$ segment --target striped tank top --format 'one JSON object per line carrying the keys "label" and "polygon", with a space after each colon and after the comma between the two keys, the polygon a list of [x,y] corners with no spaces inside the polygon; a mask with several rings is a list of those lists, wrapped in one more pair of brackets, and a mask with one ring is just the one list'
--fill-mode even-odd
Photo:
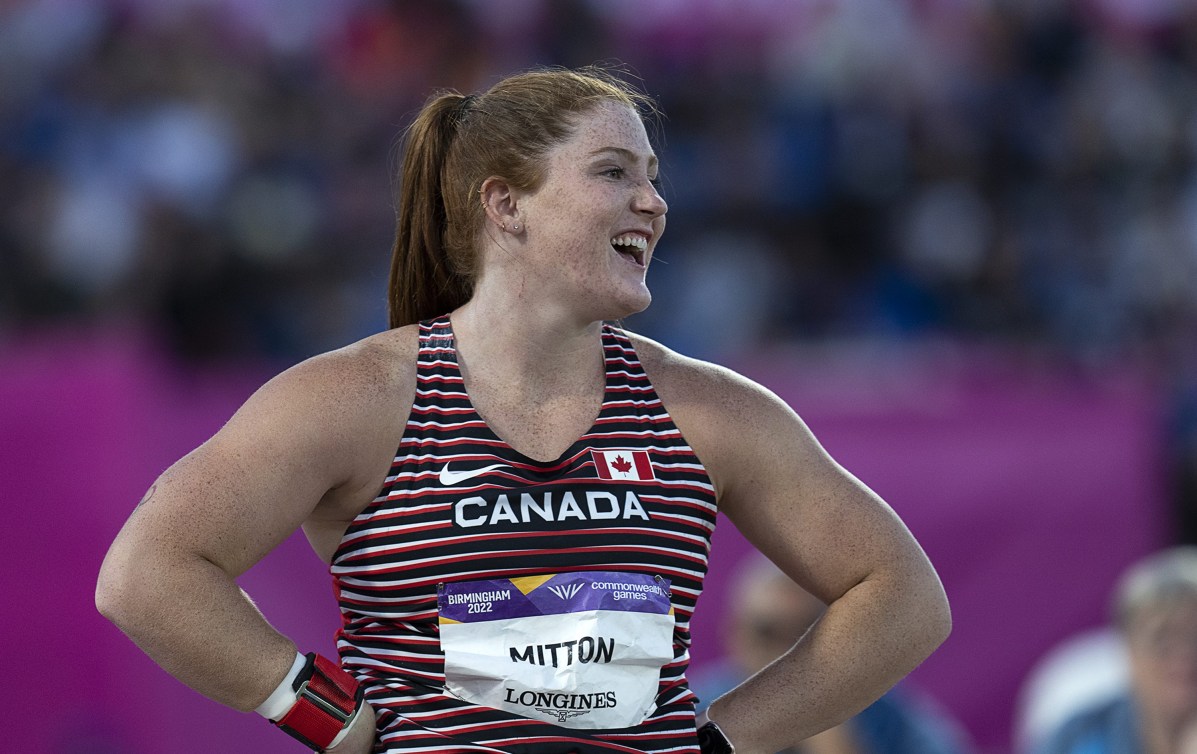
{"label": "striped tank top", "polygon": [[[592,427],[556,460],[542,463],[523,455],[499,438],[473,408],[459,369],[448,316],[420,323],[416,395],[397,454],[380,493],[348,528],[330,566],[343,620],[336,639],[343,665],[365,685],[367,698],[377,712],[380,750],[386,752],[508,752],[524,754],[675,752],[697,754],[693,695],[685,680],[690,638],[689,623],[706,571],[717,507],[709,477],[655,393],[625,332],[606,324],[601,333],[607,377],[601,410]],[[588,730],[569,728],[470,703],[445,693],[445,656],[440,645],[437,592],[444,583],[588,571],[623,572],[668,578],[674,615],[673,659],[661,668],[655,704],[645,721],[631,728]]]}

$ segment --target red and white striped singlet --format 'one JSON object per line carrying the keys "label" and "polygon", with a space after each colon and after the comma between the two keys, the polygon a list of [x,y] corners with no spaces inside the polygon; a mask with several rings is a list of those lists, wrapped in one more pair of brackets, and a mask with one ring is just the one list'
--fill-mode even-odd
{"label": "red and white striped singlet", "polygon": [[[368,699],[377,711],[382,752],[504,752],[526,754],[675,752],[697,754],[693,696],[685,680],[690,638],[689,623],[705,574],[717,507],[709,477],[655,393],[625,332],[606,324],[601,331],[607,380],[601,411],[591,429],[553,462],[532,461],[500,439],[473,408],[460,372],[448,316],[420,324],[417,391],[403,437],[382,490],[346,531],[331,566],[343,619],[337,643],[345,667],[366,685]],[[662,667],[655,709],[640,726],[616,730],[572,729],[465,702],[444,693],[444,659],[438,631],[437,584],[580,571],[611,571],[663,576],[671,582],[671,600],[675,611],[674,660]]]}

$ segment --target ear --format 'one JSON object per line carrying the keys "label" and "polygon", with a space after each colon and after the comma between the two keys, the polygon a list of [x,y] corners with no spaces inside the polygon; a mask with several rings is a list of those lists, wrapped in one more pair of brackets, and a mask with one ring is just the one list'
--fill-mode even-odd
{"label": "ear", "polygon": [[495,176],[491,176],[484,181],[480,190],[480,196],[488,221],[504,232],[516,234],[523,228],[520,222],[521,214],[519,204],[521,193],[510,185],[505,179]]}

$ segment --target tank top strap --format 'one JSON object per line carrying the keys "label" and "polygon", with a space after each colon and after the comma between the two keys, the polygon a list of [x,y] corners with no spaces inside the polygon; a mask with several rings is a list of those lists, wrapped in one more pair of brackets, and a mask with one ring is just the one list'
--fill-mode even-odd
{"label": "tank top strap", "polygon": [[437,361],[450,361],[456,364],[456,354],[455,343],[448,314],[432,319],[424,320],[419,323],[419,361],[427,363]]}
{"label": "tank top strap", "polygon": [[613,410],[627,411],[629,407],[636,407],[641,415],[662,415],[666,413],[638,357],[631,339],[624,330],[613,324],[605,323],[603,327],[603,345],[606,370],[606,387],[603,413]]}

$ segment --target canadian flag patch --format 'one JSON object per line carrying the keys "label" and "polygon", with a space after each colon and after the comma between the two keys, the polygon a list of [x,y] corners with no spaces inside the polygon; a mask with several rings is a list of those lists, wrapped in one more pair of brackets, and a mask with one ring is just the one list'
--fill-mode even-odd
{"label": "canadian flag patch", "polygon": [[609,480],[649,481],[655,478],[648,451],[642,450],[629,450],[625,449],[605,450],[591,449],[592,458],[599,478]]}

